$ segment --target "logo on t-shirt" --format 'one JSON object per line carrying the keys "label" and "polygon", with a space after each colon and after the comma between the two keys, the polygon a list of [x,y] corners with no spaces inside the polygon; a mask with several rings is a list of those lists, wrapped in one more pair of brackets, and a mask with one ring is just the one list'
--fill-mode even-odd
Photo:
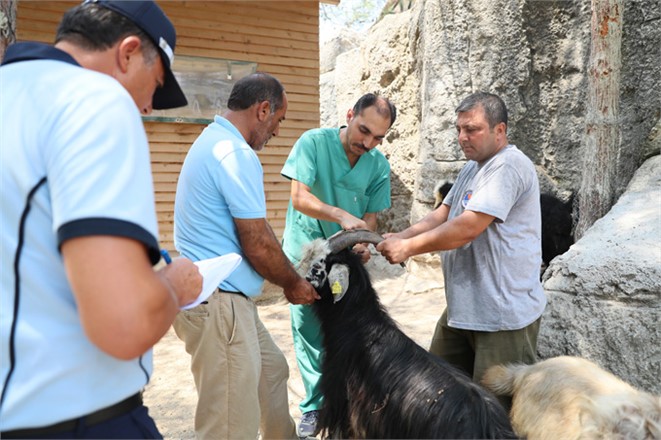
{"label": "logo on t-shirt", "polygon": [[464,194],[461,201],[462,207],[465,209],[472,196],[472,190],[469,190],[464,193]]}

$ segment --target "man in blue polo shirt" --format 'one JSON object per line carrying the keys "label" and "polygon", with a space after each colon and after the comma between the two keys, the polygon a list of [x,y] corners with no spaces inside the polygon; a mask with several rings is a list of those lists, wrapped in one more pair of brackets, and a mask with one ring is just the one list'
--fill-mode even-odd
{"label": "man in blue polo shirt", "polygon": [[286,359],[259,318],[253,298],[260,295],[264,279],[282,287],[287,300],[295,304],[311,304],[319,297],[312,285],[298,274],[283,252],[281,246],[267,221],[262,167],[257,154],[273,136],[277,136],[288,107],[287,97],[281,82],[269,74],[258,72],[241,79],[234,85],[227,103],[228,110],[206,127],[191,147],[184,162],[178,182],[175,204],[175,245],[181,254],[194,260],[209,258],[235,252],[243,257],[240,266],[220,284],[209,300],[179,315],[173,325],[191,357],[191,367],[199,397],[195,417],[195,431],[198,439],[256,439],[259,431],[264,439],[295,438],[295,426],[289,412],[287,386],[289,371]]}
{"label": "man in blue polo shirt", "polygon": [[20,43],[9,47],[0,70],[0,141],[1,215],[0,376],[2,389],[0,400],[0,438],[160,438],[160,434],[142,402],[141,393],[152,372],[152,346],[165,334],[181,306],[191,303],[201,291],[202,279],[195,265],[188,259],[177,259],[160,272],[151,268],[159,259],[158,238],[148,144],[140,116],[154,109],[182,106],[187,102],[170,69],[175,43],[175,29],[154,1],[120,2],[98,0],[84,3],[67,12],[59,25],[55,46],[36,43]]}

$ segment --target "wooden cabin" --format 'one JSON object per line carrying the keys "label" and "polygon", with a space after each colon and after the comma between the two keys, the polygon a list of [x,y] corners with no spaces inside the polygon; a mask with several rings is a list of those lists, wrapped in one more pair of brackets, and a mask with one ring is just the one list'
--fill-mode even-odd
{"label": "wooden cabin", "polygon": [[[230,60],[239,63],[253,63],[255,70],[271,73],[281,80],[287,92],[289,104],[287,115],[278,137],[272,139],[259,156],[263,166],[268,216],[268,220],[278,237],[282,236],[289,197],[289,182],[280,176],[280,171],[293,144],[303,132],[319,126],[319,1],[168,1],[158,3],[173,22],[177,31],[176,64],[178,57],[206,60]],[[208,115],[200,118],[153,117],[145,119],[145,127],[149,137],[161,246],[173,251],[173,214],[176,185],[182,163],[190,146],[213,117]],[[16,32],[18,41],[32,40],[52,43],[57,26],[64,12],[79,2],[65,1],[17,1]],[[338,4],[340,0],[323,0],[324,3]]]}

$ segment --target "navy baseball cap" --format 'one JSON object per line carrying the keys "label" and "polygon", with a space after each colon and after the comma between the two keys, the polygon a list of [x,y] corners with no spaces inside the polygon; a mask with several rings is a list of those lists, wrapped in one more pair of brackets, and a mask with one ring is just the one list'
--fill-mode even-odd
{"label": "navy baseball cap", "polygon": [[133,0],[118,1],[108,0],[87,0],[83,3],[95,3],[122,15],[130,20],[147,34],[158,49],[164,66],[165,78],[163,87],[156,89],[153,99],[153,108],[158,110],[180,107],[187,105],[187,100],[171,69],[174,58],[174,50],[176,42],[176,32],[174,26],[159,6],[152,0],[139,1]]}

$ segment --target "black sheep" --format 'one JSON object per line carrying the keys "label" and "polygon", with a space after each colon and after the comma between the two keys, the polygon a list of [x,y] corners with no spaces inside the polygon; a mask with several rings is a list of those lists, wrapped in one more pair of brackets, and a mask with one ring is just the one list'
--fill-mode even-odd
{"label": "black sheep", "polygon": [[[421,347],[403,333],[382,306],[372,285],[367,271],[358,257],[346,248],[353,243],[330,244],[318,239],[308,247],[301,269],[316,288],[322,298],[314,306],[323,331],[325,349],[320,387],[324,397],[324,405],[320,412],[319,425],[322,435],[343,438],[515,438],[506,412],[495,397],[475,383],[463,373]],[[383,238],[369,231],[346,231],[353,236],[352,242],[378,242]]]}
{"label": "black sheep", "polygon": [[547,266],[553,258],[566,252],[574,242],[572,234],[572,229],[573,223],[572,214],[573,196],[568,202],[564,202],[549,194],[540,194],[540,200],[542,227],[541,235],[542,249],[542,260]]}

